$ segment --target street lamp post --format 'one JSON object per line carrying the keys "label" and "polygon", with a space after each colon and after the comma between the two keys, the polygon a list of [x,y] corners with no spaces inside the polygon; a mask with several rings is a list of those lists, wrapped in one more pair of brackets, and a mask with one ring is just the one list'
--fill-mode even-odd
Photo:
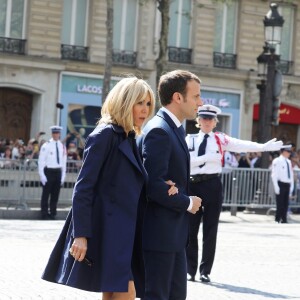
{"label": "street lamp post", "polygon": [[[263,52],[257,57],[258,67],[258,74],[262,79],[260,83],[257,86],[260,92],[259,111],[258,138],[258,142],[264,143],[272,138],[273,104],[275,96],[274,91],[276,68],[276,64],[280,59],[280,55],[275,54],[276,46],[281,43],[281,32],[284,21],[278,12],[276,3],[270,3],[270,10],[264,18],[265,36],[265,45],[263,48]],[[269,153],[263,153],[262,157],[261,168],[269,168]]]}

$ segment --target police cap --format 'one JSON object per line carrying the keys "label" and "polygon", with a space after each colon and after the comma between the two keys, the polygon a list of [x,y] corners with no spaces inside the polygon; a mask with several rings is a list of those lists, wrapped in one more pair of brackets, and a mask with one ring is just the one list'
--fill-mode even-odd
{"label": "police cap", "polygon": [[62,127],[57,125],[52,126],[50,127],[51,133],[61,133],[62,129]]}
{"label": "police cap", "polygon": [[221,113],[221,109],[215,106],[208,104],[204,104],[204,105],[199,107],[198,110],[198,116],[202,118],[213,119],[213,118],[217,117],[217,115]]}

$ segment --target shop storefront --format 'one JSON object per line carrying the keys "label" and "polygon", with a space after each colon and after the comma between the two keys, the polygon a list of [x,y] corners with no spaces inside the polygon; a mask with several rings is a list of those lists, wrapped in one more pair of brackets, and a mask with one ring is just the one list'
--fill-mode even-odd
{"label": "shop storefront", "polygon": [[[300,108],[295,107],[284,103],[281,103],[279,111],[279,126],[272,126],[272,137],[283,140],[285,142],[291,142],[298,146],[299,127],[300,123]],[[257,141],[257,135],[259,116],[259,104],[255,104],[253,111],[253,129],[252,136],[253,140]]]}
{"label": "shop storefront", "polygon": [[[240,137],[240,130],[241,108],[241,93],[237,92],[219,91],[211,90],[204,87],[201,91],[201,97],[205,105],[206,104],[210,104],[218,107],[222,110],[222,114],[218,115],[219,122],[217,126],[216,131],[220,131],[225,133],[231,136],[238,138]],[[186,125],[186,129],[187,133],[195,133],[199,131],[195,126],[195,121],[187,121]]]}
{"label": "shop storefront", "polygon": [[[91,133],[95,127],[97,122],[100,117],[101,109],[103,101],[102,96],[103,76],[99,76],[86,74],[68,73],[62,73],[60,81],[60,90],[59,101],[63,106],[58,117],[59,118],[59,122],[63,128],[62,136],[64,136],[68,133],[80,133],[83,137],[87,137],[89,133]],[[113,78],[111,81],[111,87],[115,85],[119,78]]]}

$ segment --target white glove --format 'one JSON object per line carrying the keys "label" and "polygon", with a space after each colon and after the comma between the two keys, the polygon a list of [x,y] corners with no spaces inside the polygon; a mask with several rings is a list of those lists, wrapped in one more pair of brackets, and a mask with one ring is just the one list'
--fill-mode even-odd
{"label": "white glove", "polygon": [[279,195],[280,191],[279,186],[274,186],[274,190],[276,195]]}
{"label": "white glove", "polygon": [[47,179],[45,175],[43,177],[42,175],[40,180],[43,186],[47,183]]}
{"label": "white glove", "polygon": [[281,141],[276,141],[276,138],[273,139],[263,144],[262,151],[278,151],[282,148],[283,144],[283,142]]}
{"label": "white glove", "polygon": [[206,154],[204,155],[206,160],[206,162],[221,162],[222,158],[222,155],[219,153],[212,153],[210,154]]}

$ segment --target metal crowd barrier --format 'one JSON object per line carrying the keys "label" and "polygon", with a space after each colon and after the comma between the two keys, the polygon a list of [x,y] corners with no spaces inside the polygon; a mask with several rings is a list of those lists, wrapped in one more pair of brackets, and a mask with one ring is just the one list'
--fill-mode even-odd
{"label": "metal crowd barrier", "polygon": [[[0,203],[8,208],[12,207],[26,209],[31,206],[39,206],[42,192],[42,188],[38,172],[38,161],[33,159],[19,160],[6,160],[0,159]],[[67,165],[67,171],[65,181],[60,191],[59,201],[58,205],[61,207],[66,207],[71,205],[72,194],[74,185],[82,162],[80,161],[68,160]]]}
{"label": "metal crowd barrier", "polygon": [[[271,209],[276,207],[276,198],[271,177],[271,171],[267,169],[237,168],[223,168],[222,176],[223,190],[223,207],[230,207],[232,214],[235,214],[238,207],[253,208],[262,208]],[[294,171],[294,191],[289,203],[289,208],[300,208],[300,170]]]}
{"label": "metal crowd barrier", "polygon": [[[233,168],[229,169],[223,168],[222,176],[223,188],[223,207],[230,207],[233,213],[241,207],[272,208],[276,206],[276,200],[270,174],[270,170],[265,169]],[[4,204],[8,207],[23,208],[25,209],[31,206],[39,206],[41,197],[42,189],[38,173],[38,164],[37,160],[24,160],[20,161],[14,160],[6,160],[0,159],[0,204]],[[59,206],[70,206],[73,189],[77,176],[79,170],[81,166],[81,161],[68,160],[67,165],[67,172],[64,184],[60,191]],[[294,171],[295,187],[293,196],[290,201],[290,207],[300,208],[300,171]]]}

